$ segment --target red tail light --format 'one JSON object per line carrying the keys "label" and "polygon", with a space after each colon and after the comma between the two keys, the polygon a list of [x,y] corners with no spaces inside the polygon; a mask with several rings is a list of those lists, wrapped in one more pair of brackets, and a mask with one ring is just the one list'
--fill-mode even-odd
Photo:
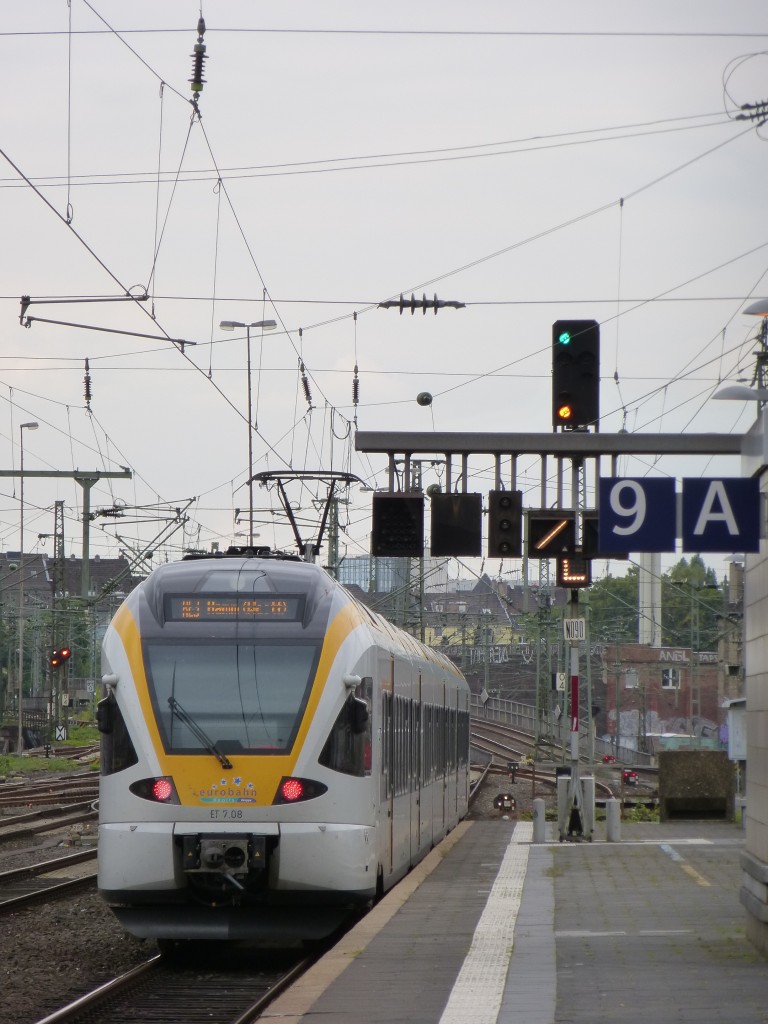
{"label": "red tail light", "polygon": [[284,777],[279,784],[273,804],[289,804],[312,799],[321,795],[327,791],[327,785],[310,780],[294,777]]}
{"label": "red tail light", "polygon": [[132,783],[129,787],[130,792],[141,798],[160,803],[171,804],[179,804],[179,800],[172,777],[157,777],[142,780]]}
{"label": "red tail light", "polygon": [[169,779],[164,777],[156,779],[152,787],[152,794],[155,799],[161,802],[165,802],[171,798],[173,794],[173,785]]}
{"label": "red tail light", "polygon": [[283,799],[290,802],[301,800],[305,791],[304,783],[299,779],[289,778],[284,781],[280,788],[280,792]]}

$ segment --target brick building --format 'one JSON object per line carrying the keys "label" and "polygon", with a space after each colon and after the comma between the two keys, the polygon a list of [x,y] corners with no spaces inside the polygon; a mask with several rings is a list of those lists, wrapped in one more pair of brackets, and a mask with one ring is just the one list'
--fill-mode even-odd
{"label": "brick building", "polygon": [[651,750],[653,738],[665,734],[674,734],[691,737],[694,745],[718,740],[726,718],[720,660],[716,652],[701,652],[682,647],[653,647],[637,644],[607,644],[603,653],[603,676],[605,688],[606,730],[610,736],[615,736],[618,709],[620,745]]}

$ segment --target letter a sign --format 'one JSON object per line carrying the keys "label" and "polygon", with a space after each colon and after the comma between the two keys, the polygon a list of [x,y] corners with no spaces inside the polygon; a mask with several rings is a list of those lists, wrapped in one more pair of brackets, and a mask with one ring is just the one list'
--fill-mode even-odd
{"label": "letter a sign", "polygon": [[687,478],[683,480],[682,503],[682,548],[688,552],[758,552],[760,543],[760,496],[759,483],[756,478]]}

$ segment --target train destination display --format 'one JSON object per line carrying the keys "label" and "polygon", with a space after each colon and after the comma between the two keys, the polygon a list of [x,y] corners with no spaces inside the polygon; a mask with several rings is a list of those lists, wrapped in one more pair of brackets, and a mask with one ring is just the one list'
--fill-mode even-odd
{"label": "train destination display", "polygon": [[167,595],[165,601],[165,621],[237,621],[250,620],[273,621],[297,621],[302,617],[303,600],[302,596],[280,595],[273,594],[258,596],[221,594],[217,595],[190,594],[186,595]]}

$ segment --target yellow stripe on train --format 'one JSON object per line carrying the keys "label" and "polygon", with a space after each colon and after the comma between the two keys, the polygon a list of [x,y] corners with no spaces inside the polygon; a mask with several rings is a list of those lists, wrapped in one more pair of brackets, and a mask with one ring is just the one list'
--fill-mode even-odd
{"label": "yellow stripe on train", "polygon": [[271,805],[281,778],[294,774],[296,764],[334,662],[344,641],[363,620],[357,605],[350,603],[341,609],[330,624],[325,636],[317,669],[295,742],[290,754],[265,757],[245,754],[228,756],[233,769],[223,769],[196,754],[169,754],[165,751],[150,698],[142,654],[140,633],[134,617],[125,603],[114,616],[112,624],[122,640],[149,735],[162,775],[173,777],[181,806],[224,806]]}

